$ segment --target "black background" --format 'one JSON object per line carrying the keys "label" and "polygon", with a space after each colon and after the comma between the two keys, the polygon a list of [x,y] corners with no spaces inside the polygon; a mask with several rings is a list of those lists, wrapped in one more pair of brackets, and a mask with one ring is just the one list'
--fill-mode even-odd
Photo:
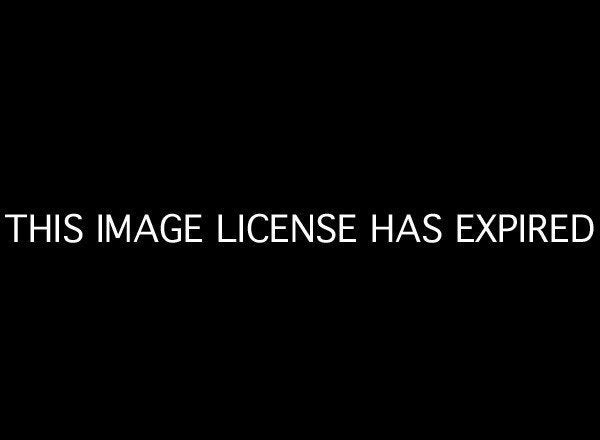
{"label": "black background", "polygon": [[[427,430],[473,428],[481,421],[488,430],[511,429],[515,422],[532,421],[531,427],[573,428],[573,413],[582,421],[588,412],[585,398],[593,392],[593,342],[597,335],[594,275],[597,241],[586,245],[518,246],[461,246],[455,243],[453,219],[457,213],[585,213],[597,219],[593,154],[597,94],[591,30],[580,17],[549,20],[539,15],[451,11],[310,14],[237,10],[218,15],[211,11],[153,15],[120,13],[100,20],[99,12],[63,22],[29,12],[7,34],[3,63],[3,109],[2,212],[42,213],[151,212],[201,213],[209,218],[219,212],[355,212],[361,214],[361,244],[318,247],[271,246],[259,248],[178,247],[14,246],[3,240],[3,324],[11,413],[22,416],[37,408],[53,426],[82,420],[88,426],[108,427],[114,421],[133,420],[135,426],[174,430],[187,421],[203,426],[207,419],[226,429],[273,428],[281,422],[288,433],[328,420],[331,430],[401,428],[407,419]],[[447,222],[444,241],[438,246],[371,247],[365,221],[373,213],[440,213]]]}

